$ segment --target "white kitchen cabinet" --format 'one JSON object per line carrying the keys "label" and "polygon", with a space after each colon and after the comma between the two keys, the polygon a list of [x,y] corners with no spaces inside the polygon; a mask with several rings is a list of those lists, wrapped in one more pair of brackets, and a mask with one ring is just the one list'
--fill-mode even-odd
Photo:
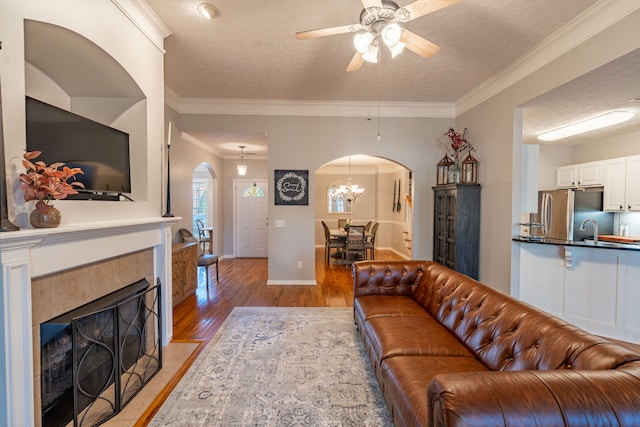
{"label": "white kitchen cabinet", "polygon": [[556,169],[556,188],[586,187],[599,186],[603,186],[604,166],[604,162],[600,161],[596,161],[573,165],[561,166]]}
{"label": "white kitchen cabinet", "polygon": [[570,165],[566,166],[556,167],[556,188],[571,188],[576,186],[577,178],[577,165]]}
{"label": "white kitchen cabinet", "polygon": [[626,165],[627,163],[626,158],[617,158],[605,161],[604,168],[604,183],[603,206],[603,210],[617,212],[625,210],[626,190]]}
{"label": "white kitchen cabinet", "polygon": [[640,211],[640,156],[632,156],[630,157],[611,159],[604,162],[604,185],[603,210],[616,212],[635,211]]}
{"label": "white kitchen cabinet", "polygon": [[629,211],[640,211],[640,156],[627,157],[626,174],[626,188],[625,192],[626,196],[626,209]]}
{"label": "white kitchen cabinet", "polygon": [[600,161],[596,161],[594,162],[582,163],[577,165],[578,167],[577,176],[578,178],[577,187],[603,186],[603,172],[604,162]]}

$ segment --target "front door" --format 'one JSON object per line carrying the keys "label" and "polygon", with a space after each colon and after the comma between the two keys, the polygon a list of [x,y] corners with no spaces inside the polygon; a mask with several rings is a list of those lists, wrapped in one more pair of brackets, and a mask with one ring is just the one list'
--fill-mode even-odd
{"label": "front door", "polygon": [[235,180],[235,187],[236,225],[235,228],[235,253],[237,257],[267,257],[267,241],[268,229],[267,225],[268,206],[267,202],[268,188],[268,182],[259,180]]}

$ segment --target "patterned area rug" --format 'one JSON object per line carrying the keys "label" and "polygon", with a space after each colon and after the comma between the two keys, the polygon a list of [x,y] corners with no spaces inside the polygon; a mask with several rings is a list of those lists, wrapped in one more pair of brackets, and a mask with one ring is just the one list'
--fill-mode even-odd
{"label": "patterned area rug", "polygon": [[232,312],[153,419],[149,426],[389,426],[393,424],[366,354],[354,325],[352,308],[306,308],[238,307]]}

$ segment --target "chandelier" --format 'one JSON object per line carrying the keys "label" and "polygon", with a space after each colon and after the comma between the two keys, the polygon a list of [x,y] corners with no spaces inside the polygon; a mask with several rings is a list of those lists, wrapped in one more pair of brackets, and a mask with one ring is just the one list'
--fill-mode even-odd
{"label": "chandelier", "polygon": [[348,180],[346,185],[341,185],[335,189],[335,190],[331,195],[332,200],[336,200],[341,199],[348,201],[350,203],[358,199],[358,197],[366,190],[357,185],[352,183],[351,174],[351,156],[349,156],[349,171]]}

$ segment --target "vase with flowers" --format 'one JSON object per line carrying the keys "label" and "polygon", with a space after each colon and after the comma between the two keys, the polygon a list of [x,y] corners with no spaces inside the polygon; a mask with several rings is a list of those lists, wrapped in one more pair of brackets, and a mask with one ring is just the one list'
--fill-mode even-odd
{"label": "vase with flowers", "polygon": [[466,136],[467,128],[464,129],[462,133],[456,131],[452,128],[449,128],[447,132],[443,134],[447,139],[445,140],[439,139],[438,142],[448,156],[453,160],[453,165],[449,166],[448,177],[448,183],[459,183],[461,180],[461,163],[460,154],[464,151],[473,151],[474,149],[473,145],[467,141]]}
{"label": "vase with flowers", "polygon": [[41,151],[33,151],[24,153],[22,162],[26,172],[19,175],[25,201],[37,200],[35,207],[30,216],[31,226],[38,228],[46,228],[57,227],[60,223],[61,216],[59,210],[52,205],[50,201],[63,199],[72,194],[78,194],[75,188],[84,188],[83,184],[75,179],[75,174],[83,174],[82,168],[70,168],[63,163],[54,163],[47,165],[42,161],[32,161],[41,155]]}

